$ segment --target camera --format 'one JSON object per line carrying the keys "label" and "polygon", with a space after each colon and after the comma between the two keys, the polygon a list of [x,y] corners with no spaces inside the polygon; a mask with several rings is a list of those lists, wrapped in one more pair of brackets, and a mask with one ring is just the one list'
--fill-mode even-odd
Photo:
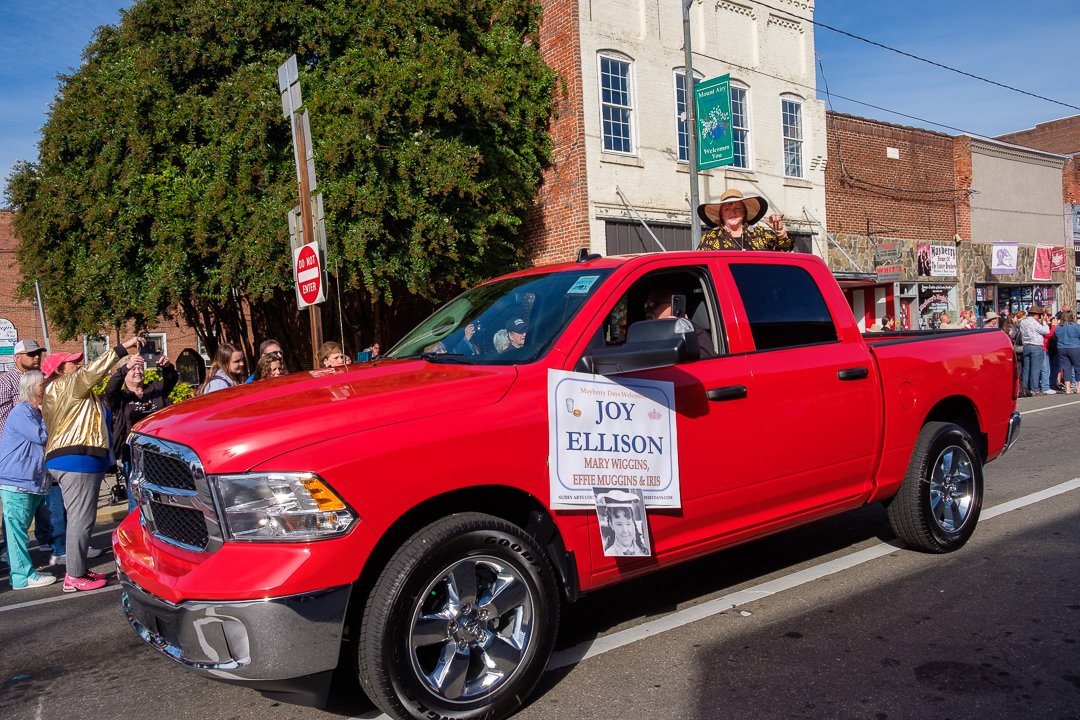
{"label": "camera", "polygon": [[157,345],[155,341],[150,339],[146,339],[141,349],[141,354],[157,354],[158,350]]}

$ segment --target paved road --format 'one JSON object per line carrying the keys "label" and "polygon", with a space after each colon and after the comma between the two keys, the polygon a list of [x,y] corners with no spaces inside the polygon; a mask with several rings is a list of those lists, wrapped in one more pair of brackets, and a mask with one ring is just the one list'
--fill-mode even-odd
{"label": "paved road", "polygon": [[[893,547],[880,506],[869,507],[591,595],[566,610],[556,660],[521,719],[634,717],[643,718],[950,718],[1080,718],[1080,482],[1064,485],[1080,475],[1080,443],[1072,439],[1080,423],[1080,403],[1068,395],[1021,400],[1025,415],[1021,442],[1007,457],[988,466],[986,494],[986,514],[970,544],[949,556],[929,556]],[[114,588],[73,596],[48,589],[0,593],[0,718],[230,718],[258,720],[379,717],[361,698],[347,697],[327,711],[275,703],[254,692],[196,678],[143,646],[123,624]]]}

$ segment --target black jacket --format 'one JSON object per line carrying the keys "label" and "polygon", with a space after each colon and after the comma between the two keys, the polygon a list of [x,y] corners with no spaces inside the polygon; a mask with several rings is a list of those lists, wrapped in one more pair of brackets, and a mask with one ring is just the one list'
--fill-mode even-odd
{"label": "black jacket", "polygon": [[124,382],[128,367],[124,363],[111,376],[104,391],[104,398],[112,413],[112,446],[117,461],[130,461],[129,453],[126,441],[131,428],[142,419],[170,404],[169,395],[178,382],[178,373],[173,365],[159,368],[163,379],[144,385],[142,399],[127,389]]}

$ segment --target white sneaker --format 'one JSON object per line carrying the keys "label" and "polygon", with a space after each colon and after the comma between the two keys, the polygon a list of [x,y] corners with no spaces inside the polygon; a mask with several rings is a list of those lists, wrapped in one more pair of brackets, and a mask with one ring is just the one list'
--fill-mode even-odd
{"label": "white sneaker", "polygon": [[27,585],[23,587],[17,587],[13,589],[18,590],[42,587],[55,583],[57,579],[54,575],[44,575],[36,574],[27,580]]}
{"label": "white sneaker", "polygon": [[48,564],[49,566],[60,565],[66,565],[66,555],[51,555]]}
{"label": "white sneaker", "polygon": [[1057,391],[1053,389],[1049,389],[1043,392],[1047,395],[1052,395],[1057,394]]}
{"label": "white sneaker", "polygon": [[98,557],[103,554],[103,550],[99,548],[88,547],[87,552],[87,558],[90,559]]}

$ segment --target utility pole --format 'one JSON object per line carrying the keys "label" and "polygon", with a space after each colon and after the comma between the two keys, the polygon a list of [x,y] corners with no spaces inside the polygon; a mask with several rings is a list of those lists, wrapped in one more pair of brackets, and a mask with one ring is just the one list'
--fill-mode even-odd
{"label": "utility pole", "polygon": [[[310,147],[310,124],[307,109],[300,111],[303,103],[298,77],[296,54],[278,68],[279,88],[284,116],[290,121],[294,146],[299,200],[300,227],[293,243],[303,245],[319,240],[321,257],[317,266],[320,275],[326,263],[325,232],[320,220],[319,236],[316,231],[311,194],[316,186],[313,153]],[[311,348],[313,368],[319,367],[318,350],[322,342],[321,313],[318,303],[322,301],[322,291],[317,299],[308,304],[311,333]],[[320,284],[325,288],[325,283],[320,278]],[[321,197],[316,200],[321,206]]]}
{"label": "utility pole", "polygon": [[689,12],[694,0],[682,0],[682,13],[685,65],[684,85],[685,89],[685,113],[689,143],[688,154],[690,185],[690,209],[692,249],[696,249],[701,239],[701,227],[697,212],[699,204],[699,189],[697,165],[697,130],[692,59],[691,34]]}

